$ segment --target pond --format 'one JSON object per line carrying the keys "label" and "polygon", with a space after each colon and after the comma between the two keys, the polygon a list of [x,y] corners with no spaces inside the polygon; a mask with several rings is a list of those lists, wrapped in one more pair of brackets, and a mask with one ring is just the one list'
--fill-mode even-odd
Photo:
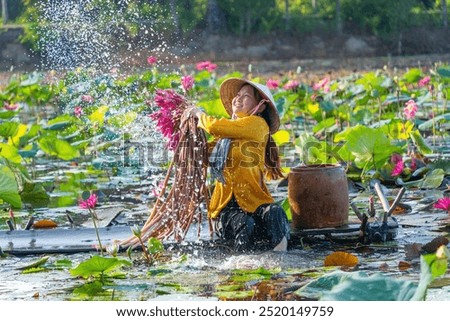
{"label": "pond", "polygon": [[[312,61],[303,66],[292,66],[298,62],[270,62],[271,75],[259,74],[258,70],[267,69],[263,65],[204,61],[194,65],[178,65],[174,63],[183,50],[173,52],[156,26],[136,8],[124,15],[110,9],[128,2],[111,0],[111,8],[95,9],[96,1],[59,1],[41,1],[34,9],[42,13],[33,35],[40,38],[38,45],[47,57],[41,64],[50,71],[37,71],[29,74],[9,73],[0,84],[0,299],[4,314],[21,312],[4,303],[15,301],[39,302],[46,301],[291,301],[316,300],[324,296],[330,300],[411,300],[410,290],[432,274],[434,278],[427,286],[426,301],[450,301],[450,275],[447,257],[440,252],[440,244],[448,250],[450,219],[448,211],[433,207],[438,200],[449,196],[449,124],[450,69],[448,62],[417,66],[415,61],[405,70],[396,69],[391,59],[379,58],[391,66],[362,73],[328,71],[311,74]],[[79,200],[94,191],[98,198],[96,209],[103,245],[132,235],[132,227],[144,224],[155,202],[172,155],[166,139],[151,117],[159,109],[154,99],[158,90],[173,90],[216,117],[224,116],[218,88],[225,77],[244,77],[271,86],[282,121],[281,131],[274,138],[280,147],[285,169],[301,163],[341,163],[347,168],[350,200],[365,212],[372,196],[376,213],[384,212],[373,185],[378,181],[389,201],[394,200],[402,186],[406,191],[390,220],[389,239],[364,242],[359,238],[360,221],[351,207],[349,218],[353,229],[293,230],[288,251],[283,254],[259,247],[254,253],[236,253],[228,246],[210,238],[208,221],[194,222],[186,238],[180,243],[168,239],[148,263],[141,249],[116,253],[110,248],[104,257],[95,249],[97,241],[90,212],[79,207]],[[273,182],[269,187],[276,200],[286,206],[287,188],[285,182]],[[66,316],[49,309],[38,317]],[[423,273],[425,257],[432,259],[428,273]],[[143,35],[139,45],[132,40],[132,32]],[[124,55],[116,55],[120,44],[125,44]],[[358,292],[345,291],[344,286],[349,284]],[[338,272],[343,272],[349,280],[340,280]],[[358,69],[365,70],[369,63],[365,61]],[[296,71],[283,72],[288,64]],[[325,284],[321,287],[313,287],[318,280]],[[242,66],[240,73],[229,66]],[[327,66],[342,62],[327,60]],[[197,237],[198,222],[201,226],[201,236]],[[132,24],[123,23],[126,16]]]}
{"label": "pond", "polygon": [[[302,71],[301,65],[294,71],[275,73],[269,76],[255,73],[251,64],[245,73],[230,69],[232,64],[201,61],[194,65],[174,66],[172,58],[167,56],[164,40],[152,52],[148,46],[133,54],[134,65],[124,71],[112,53],[116,48],[109,29],[95,30],[95,19],[84,20],[82,7],[72,8],[69,0],[60,13],[45,9],[42,48],[49,52],[47,66],[56,70],[10,74],[0,88],[0,248],[0,300],[222,300],[318,300],[317,289],[305,292],[305,287],[338,271],[347,271],[351,275],[375,276],[377,287],[384,282],[400,288],[418,284],[430,276],[426,300],[449,300],[448,244],[449,220],[448,178],[450,174],[448,131],[449,127],[450,65],[440,62],[427,69],[415,66],[402,70],[386,67],[366,72],[318,75]],[[142,251],[107,253],[104,258],[95,250],[96,236],[89,211],[79,207],[79,201],[94,193],[99,198],[95,210],[100,217],[100,235],[106,243],[132,235],[131,227],[143,225],[153,207],[173,154],[173,139],[180,130],[175,124],[183,108],[192,103],[215,117],[227,116],[220,100],[219,85],[228,77],[246,78],[271,87],[281,120],[281,130],[272,137],[280,147],[283,168],[287,171],[300,163],[311,164],[339,163],[346,167],[349,189],[349,200],[365,213],[373,197],[375,214],[385,211],[374,190],[378,182],[389,201],[393,201],[402,186],[406,191],[389,221],[387,239],[372,239],[364,243],[359,237],[360,221],[354,208],[350,209],[351,229],[303,231],[293,229],[288,252],[280,253],[261,248],[254,253],[239,254],[210,237],[208,221],[194,222],[188,235],[180,244],[169,238],[148,263]],[[276,200],[287,209],[285,180],[268,185]],[[164,124],[160,97],[164,95],[178,102]],[[67,39],[80,24],[87,33],[72,39]],[[368,293],[376,300],[385,293],[382,289]],[[438,209],[434,207],[439,199],[448,202]],[[74,46],[88,56],[76,57]],[[197,238],[197,224],[201,224],[201,236]],[[52,41],[45,43],[45,32]],[[328,262],[338,256],[340,262]],[[371,218],[368,227],[376,225]]]}
{"label": "pond", "polygon": [[[0,300],[46,300],[50,301],[73,300],[295,300],[303,299],[295,291],[312,280],[333,270],[358,271],[382,274],[393,278],[418,282],[420,275],[420,263],[416,245],[424,245],[440,235],[448,235],[450,221],[447,214],[431,208],[433,201],[443,195],[441,190],[409,189],[402,199],[402,208],[394,216],[398,222],[397,236],[392,240],[362,244],[354,233],[342,234],[327,233],[315,235],[301,235],[294,231],[288,252],[284,253],[262,250],[248,254],[234,253],[230,248],[210,240],[207,221],[202,223],[202,232],[199,240],[196,235],[197,225],[193,224],[191,232],[182,243],[166,240],[164,254],[151,266],[146,263],[140,250],[129,253],[119,253],[117,257],[132,261],[132,266],[124,266],[103,283],[74,276],[69,271],[97,253],[91,251],[72,253],[51,250],[47,253],[31,254],[29,244],[21,244],[18,238],[15,247],[2,241],[1,246],[6,253],[13,248],[19,251],[0,258]],[[117,229],[119,238],[131,235],[131,228],[134,224],[143,225],[155,198],[151,191],[164,175],[163,169],[150,176],[128,167],[128,172],[106,179],[100,176],[94,179],[99,197],[98,211],[113,209],[110,226]],[[85,168],[68,163],[50,164],[38,159],[36,166],[37,180],[53,185],[49,206],[26,211],[15,211],[16,224],[23,228],[32,215],[36,220],[50,220],[58,225],[60,239],[53,239],[55,249],[64,249],[69,242],[64,239],[66,233],[88,229],[90,219],[86,211],[77,206],[77,199],[70,193],[61,193],[61,185],[74,175],[87,172]],[[433,283],[427,295],[427,300],[450,300],[450,276],[446,274]],[[359,264],[351,267],[324,267],[325,256],[340,251],[356,255]],[[354,183],[350,183],[350,201],[366,200],[373,192],[357,190]],[[287,196],[287,186],[271,184],[272,193],[279,202]],[[23,268],[43,257],[47,258],[45,262],[33,268]],[[385,188],[386,195],[390,198],[396,194],[399,188]],[[360,222],[352,212],[349,221]],[[91,229],[91,240],[95,242],[95,232]],[[376,201],[376,211],[382,210],[380,204]],[[2,229],[8,228],[2,219]],[[20,254],[21,247],[29,250]],[[93,183],[87,178],[84,183]]]}

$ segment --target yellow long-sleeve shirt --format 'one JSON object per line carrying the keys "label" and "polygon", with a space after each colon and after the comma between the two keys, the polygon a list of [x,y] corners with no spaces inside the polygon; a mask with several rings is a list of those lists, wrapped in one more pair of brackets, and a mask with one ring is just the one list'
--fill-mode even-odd
{"label": "yellow long-sleeve shirt", "polygon": [[249,116],[233,120],[223,118],[219,119],[203,114],[199,118],[198,126],[216,138],[231,138],[231,143],[230,148],[223,173],[224,175],[225,185],[217,181],[209,204],[208,215],[212,218],[216,218],[220,212],[234,196],[239,206],[246,212],[253,213],[261,205],[275,202],[274,201],[264,181],[264,161],[266,144],[269,133],[269,128],[265,120],[258,116]]}

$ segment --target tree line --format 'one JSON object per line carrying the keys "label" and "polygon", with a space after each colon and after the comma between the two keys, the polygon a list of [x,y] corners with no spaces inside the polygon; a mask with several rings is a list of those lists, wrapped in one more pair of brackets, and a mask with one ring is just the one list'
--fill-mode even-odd
{"label": "tree line", "polygon": [[130,0],[1,0],[2,24],[21,23],[36,23],[39,18],[39,12],[35,9],[38,2],[73,3],[84,3],[91,7],[106,8],[115,7],[122,12],[130,8],[139,7],[144,17],[161,22],[160,26],[174,33],[187,35],[193,32],[203,31],[212,34],[225,34],[242,35],[279,33],[306,34],[321,31],[329,32],[370,34],[383,37],[395,35],[402,30],[413,27],[437,27],[448,29],[448,12],[450,5],[450,0],[291,0]]}

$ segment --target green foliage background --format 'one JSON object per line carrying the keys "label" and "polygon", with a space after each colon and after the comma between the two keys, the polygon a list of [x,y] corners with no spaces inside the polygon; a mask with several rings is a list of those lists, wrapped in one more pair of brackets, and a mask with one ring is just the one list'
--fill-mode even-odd
{"label": "green foliage background", "polygon": [[[443,11],[444,0],[374,0],[370,1],[360,0],[190,0],[129,0],[125,1],[111,0],[93,0],[88,3],[96,7],[120,12],[128,31],[132,35],[136,28],[133,16],[127,14],[134,8],[139,8],[141,23],[151,22],[156,31],[188,35],[206,30],[212,32],[208,27],[208,22],[211,18],[220,19],[225,27],[216,32],[238,35],[284,33],[306,34],[319,31],[333,32],[337,30],[338,14],[343,27],[343,32],[373,35],[383,37],[396,36],[403,30],[413,27],[439,27],[444,26],[444,19],[448,20],[448,13],[450,6],[450,1],[446,0],[447,17]],[[19,23],[30,27],[37,24],[40,18],[36,4],[52,0],[7,0],[9,23]],[[25,40],[32,45],[37,41],[36,36],[28,30]]]}

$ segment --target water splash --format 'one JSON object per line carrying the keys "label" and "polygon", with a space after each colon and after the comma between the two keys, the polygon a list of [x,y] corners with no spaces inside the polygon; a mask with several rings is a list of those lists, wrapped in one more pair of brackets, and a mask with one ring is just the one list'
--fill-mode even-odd
{"label": "water splash", "polygon": [[132,0],[107,0],[100,3],[95,0],[50,0],[39,2],[36,8],[40,14],[40,20],[35,30],[39,37],[38,49],[41,53],[43,66],[49,69],[60,70],[71,70],[79,67],[90,68],[99,71],[108,71],[117,68],[139,64],[142,66],[149,52],[157,53],[161,57],[165,57],[166,61],[172,62],[178,58],[177,54],[172,53],[165,34],[171,30],[172,19],[167,19],[162,27],[156,16],[162,16],[162,9],[156,5],[156,1],[150,1],[145,5],[138,5]]}
{"label": "water splash", "polygon": [[[148,116],[138,111],[134,117],[133,113],[140,110],[129,91],[125,93],[121,90],[114,90],[114,83],[131,70],[149,68],[147,57],[154,54],[158,59],[157,67],[163,68],[174,63],[182,52],[167,40],[174,28],[172,19],[164,19],[161,23],[161,17],[167,17],[158,2],[153,0],[143,3],[133,0],[105,0],[100,2],[96,0],[42,0],[37,4],[40,20],[35,30],[39,37],[38,48],[41,54],[43,68],[62,71],[82,70],[87,76],[68,86],[64,105],[59,106],[65,113],[73,115],[82,102],[79,98],[86,94],[91,97],[95,106],[108,106],[108,117],[119,120],[136,117],[133,121],[107,130],[113,135],[104,135],[101,140],[113,140],[115,135],[129,137],[118,150],[108,149],[115,156],[125,156],[133,163],[139,163],[144,172],[162,163],[167,163],[167,156],[164,152],[166,147],[160,144],[161,136],[155,129],[154,124]],[[97,91],[98,86],[111,88],[105,91]],[[130,87],[126,90],[138,90]]]}

